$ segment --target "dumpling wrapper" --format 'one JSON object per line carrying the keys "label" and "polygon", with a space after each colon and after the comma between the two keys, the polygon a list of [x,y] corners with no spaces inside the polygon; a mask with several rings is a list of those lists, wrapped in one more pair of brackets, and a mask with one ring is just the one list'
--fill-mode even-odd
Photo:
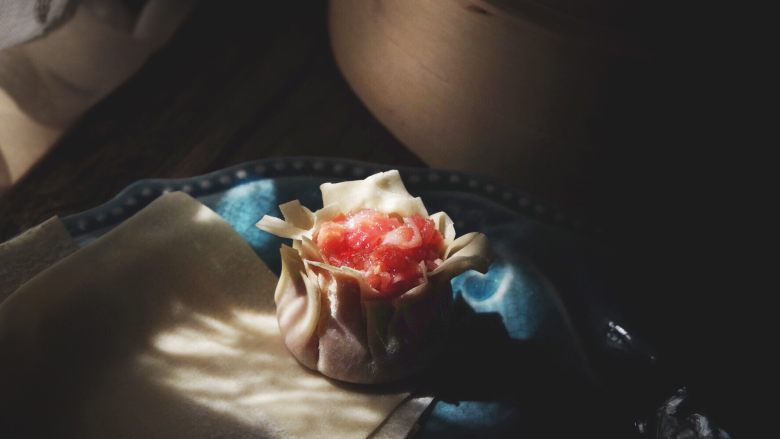
{"label": "dumpling wrapper", "polygon": [[11,437],[147,438],[367,437],[408,394],[399,392],[364,392],[339,386],[298,366],[282,344],[275,315],[272,295],[277,279],[235,231],[212,211],[183,193],[165,195],[106,235],[35,276],[0,304],[0,432]]}
{"label": "dumpling wrapper", "polygon": [[35,227],[30,229],[11,240],[0,244],[0,303],[21,285],[55,262],[77,250],[77,246],[73,242],[65,227],[55,216]]}
{"label": "dumpling wrapper", "polygon": [[[265,216],[256,224],[262,230],[293,240],[292,247],[282,245],[282,272],[275,291],[276,312],[286,347],[302,364],[331,378],[354,383],[379,383],[397,381],[415,374],[427,365],[441,347],[448,331],[452,299],[450,279],[470,269],[486,272],[491,259],[487,239],[482,233],[469,233],[456,239],[452,220],[443,211],[429,216],[421,199],[410,196],[396,170],[374,174],[363,180],[322,184],[323,209],[312,212],[295,200],[279,206],[284,219]],[[442,264],[430,273],[425,273],[423,283],[392,299],[387,299],[369,285],[362,272],[346,267],[335,267],[325,261],[320,251],[312,241],[322,223],[340,214],[360,209],[373,209],[380,212],[408,217],[417,214],[432,220],[444,239],[445,251]]]}

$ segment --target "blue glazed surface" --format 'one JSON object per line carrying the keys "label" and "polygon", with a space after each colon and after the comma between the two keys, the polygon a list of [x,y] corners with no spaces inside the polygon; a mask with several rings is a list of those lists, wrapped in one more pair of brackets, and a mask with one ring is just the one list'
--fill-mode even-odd
{"label": "blue glazed surface", "polygon": [[[528,199],[523,195],[467,174],[423,169],[400,169],[409,192],[422,197],[430,212],[445,211],[454,219],[458,234],[478,230],[487,234],[497,258],[486,275],[469,271],[453,280],[453,289],[461,315],[454,340],[442,363],[449,373],[432,380],[438,398],[423,421],[417,437],[515,437],[537,431],[538,415],[536,407],[523,400],[524,384],[505,386],[499,383],[524,372],[462,360],[476,350],[488,361],[505,363],[505,357],[517,358],[517,368],[535,362],[538,348],[551,365],[531,370],[526,375],[549,374],[552,383],[561,371],[581,383],[593,379],[588,354],[588,345],[600,344],[606,322],[619,317],[607,305],[608,271],[602,249],[576,230],[578,223]],[[319,187],[322,182],[361,178],[387,168],[379,165],[314,158],[291,158],[248,163],[203,176],[178,180],[146,180],[135,183],[103,206],[63,219],[71,234],[82,245],[106,232],[164,192],[175,190],[188,192],[222,216],[275,272],[280,272],[279,247],[282,240],[259,230],[253,225],[265,214],[280,216],[278,205],[295,198],[313,210],[321,207]],[[534,390],[527,391],[528,398],[535,398]],[[535,383],[529,382],[526,389],[535,389]]]}

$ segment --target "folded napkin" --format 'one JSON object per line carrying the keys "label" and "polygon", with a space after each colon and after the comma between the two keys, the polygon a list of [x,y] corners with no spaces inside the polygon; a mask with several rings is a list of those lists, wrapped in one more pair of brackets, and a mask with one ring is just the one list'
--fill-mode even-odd
{"label": "folded napkin", "polygon": [[399,390],[344,386],[303,369],[285,349],[278,334],[273,299],[276,277],[232,228],[211,210],[182,193],[167,194],[101,238],[79,250],[30,279],[0,305],[0,436],[105,438],[208,437],[404,437],[431,399],[416,399],[402,405],[409,395]]}
{"label": "folded napkin", "polygon": [[[66,21],[41,38],[6,48],[0,52],[0,85],[31,118],[50,126],[66,126],[137,71],[153,53],[165,43],[188,15],[195,0],[147,0],[140,12],[134,12],[121,0],[81,0],[74,3],[73,12]],[[0,35],[14,34],[11,24],[30,20],[25,16],[10,16],[4,19],[10,27],[0,29]],[[34,2],[1,0],[4,9],[28,8]],[[25,2],[25,7],[16,5]]]}
{"label": "folded napkin", "polygon": [[152,54],[164,45],[185,19],[194,4],[194,0],[146,0],[136,7],[123,0],[0,0],[0,193],[23,176],[37,161],[47,153],[67,127],[136,72]]}
{"label": "folded napkin", "polygon": [[54,26],[64,16],[69,9],[75,5],[75,0],[0,0],[0,49],[23,42],[42,35]]}

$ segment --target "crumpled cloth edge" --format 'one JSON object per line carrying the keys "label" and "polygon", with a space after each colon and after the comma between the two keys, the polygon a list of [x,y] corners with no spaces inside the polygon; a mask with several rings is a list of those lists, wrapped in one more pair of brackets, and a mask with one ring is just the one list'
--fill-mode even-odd
{"label": "crumpled cloth edge", "polygon": [[0,244],[0,303],[8,297],[22,285],[50,266],[77,250],[77,246],[59,218],[55,216],[28,230],[10,240]]}

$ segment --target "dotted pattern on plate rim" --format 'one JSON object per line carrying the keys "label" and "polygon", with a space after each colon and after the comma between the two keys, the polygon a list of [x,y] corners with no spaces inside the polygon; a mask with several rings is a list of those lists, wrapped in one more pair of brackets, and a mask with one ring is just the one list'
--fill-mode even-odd
{"label": "dotted pattern on plate rim", "polygon": [[[235,183],[248,180],[251,174],[255,179],[266,178],[270,176],[280,176],[290,173],[300,172],[308,167],[320,173],[330,167],[330,171],[336,178],[362,178],[386,168],[378,165],[364,164],[352,164],[324,159],[309,161],[301,159],[268,160],[245,167],[225,170],[202,178],[196,177],[178,180],[168,180],[164,183],[152,182],[120,199],[112,200],[92,215],[76,219],[76,227],[82,232],[88,232],[95,228],[104,226],[110,214],[115,223],[124,219],[144,207],[153,199],[162,194],[179,190],[192,195],[206,195]],[[560,225],[568,225],[579,231],[585,227],[580,219],[568,219],[560,212],[549,212],[549,208],[542,204],[531,202],[529,198],[510,189],[499,189],[495,184],[487,182],[452,171],[407,170],[402,172],[403,178],[409,185],[414,186],[426,183],[433,183],[462,190],[464,186],[472,192],[482,195],[512,210]],[[481,223],[484,219],[481,212],[464,212],[465,217],[477,220]],[[461,220],[456,226],[464,227],[465,223]],[[604,231],[596,229],[597,234]]]}

